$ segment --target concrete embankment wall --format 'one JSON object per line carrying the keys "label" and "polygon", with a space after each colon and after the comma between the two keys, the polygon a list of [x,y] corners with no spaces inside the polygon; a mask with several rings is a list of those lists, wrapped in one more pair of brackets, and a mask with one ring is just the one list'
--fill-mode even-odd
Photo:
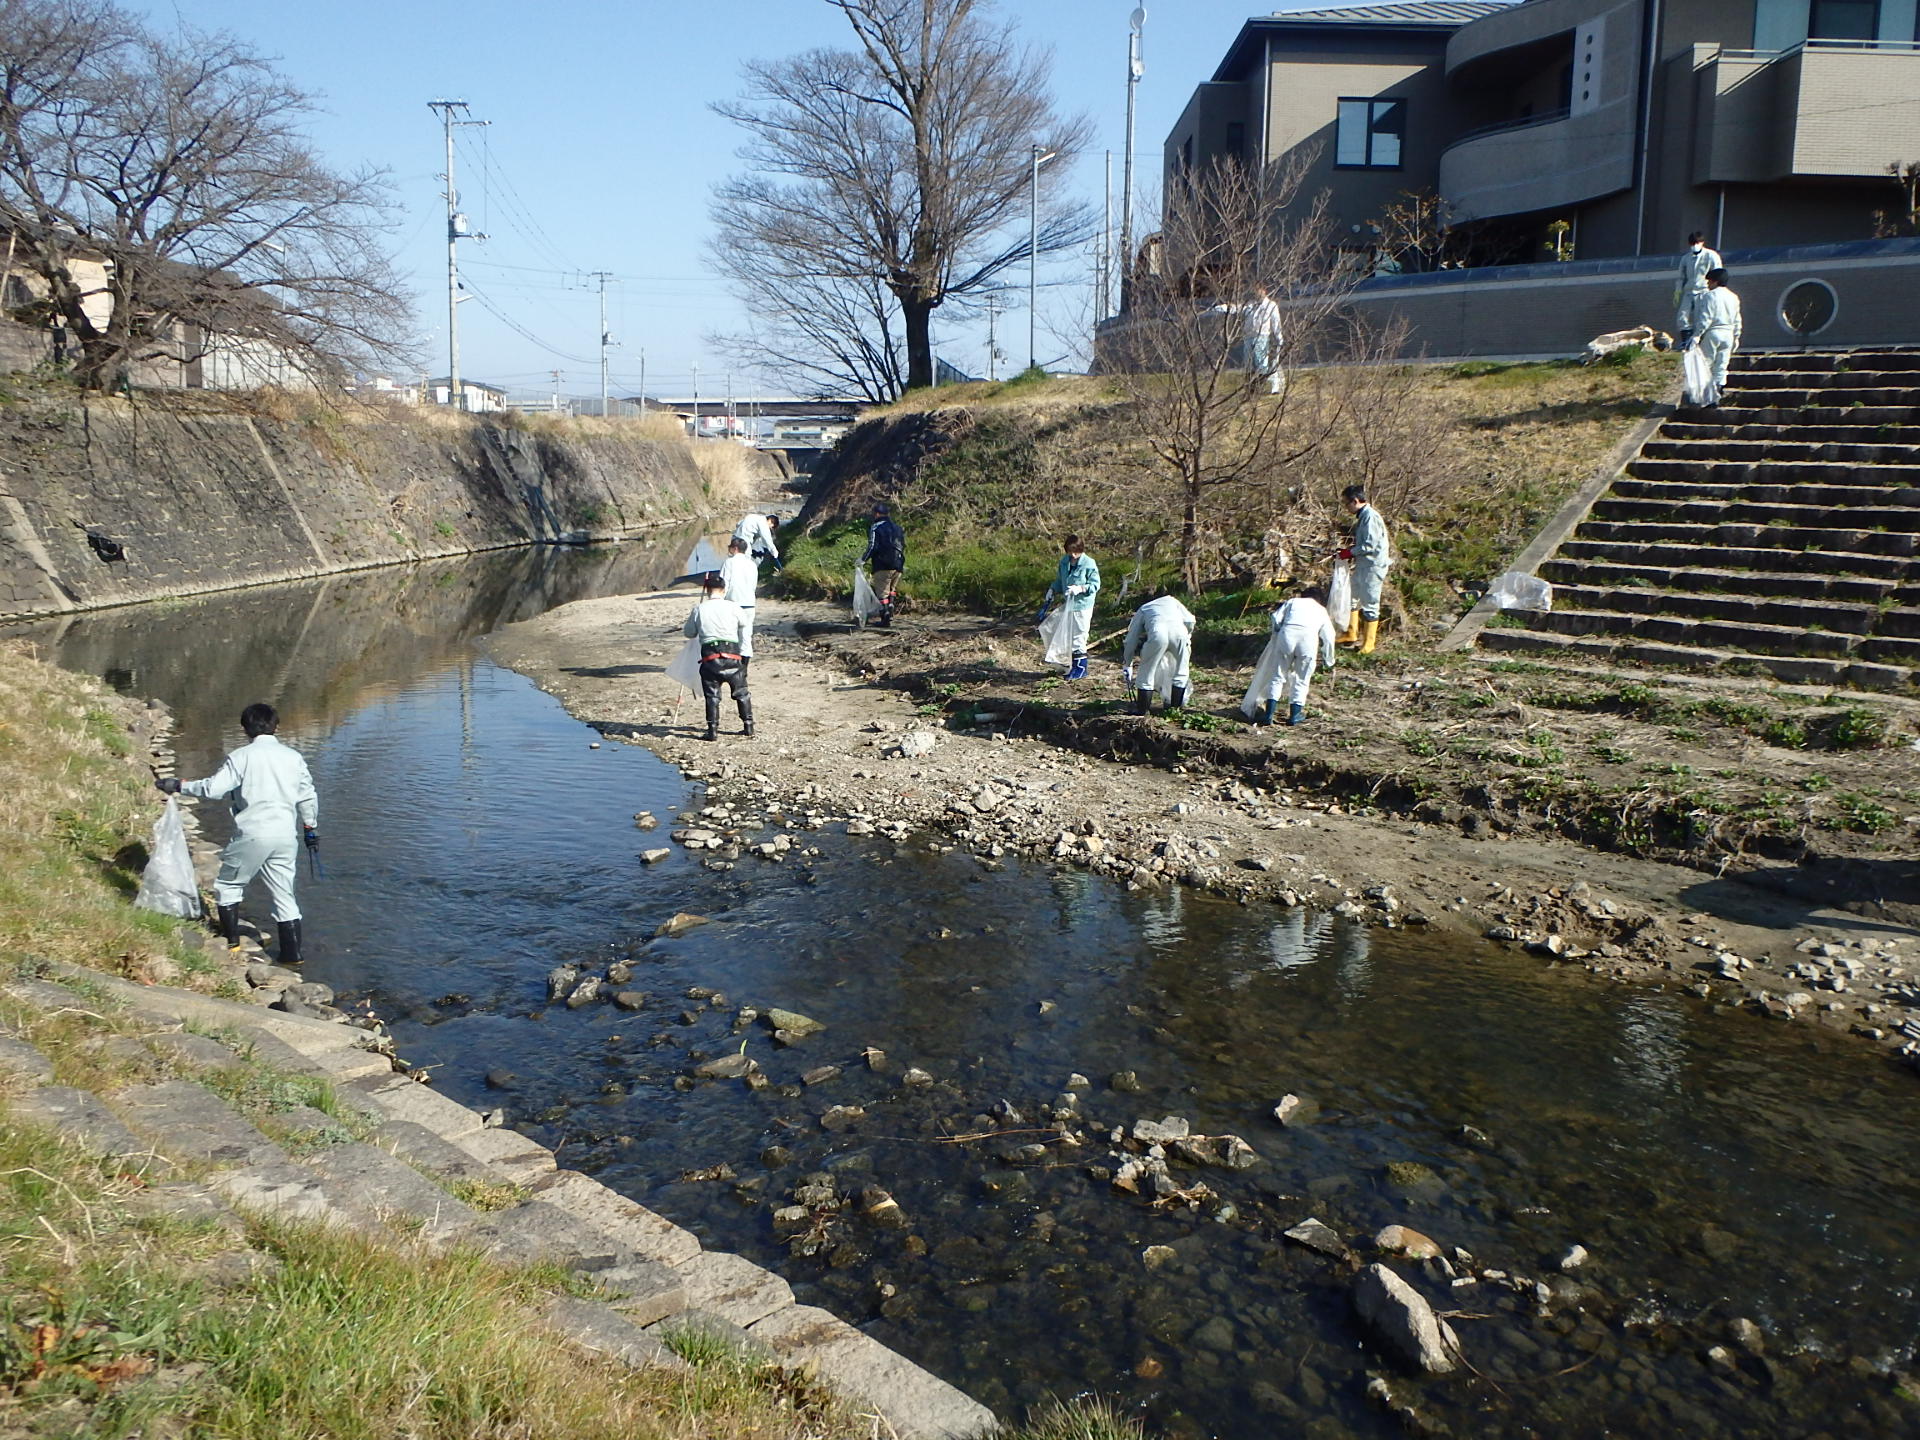
{"label": "concrete embankment wall", "polygon": [[[192,394],[105,398],[50,391],[0,405],[0,619],[72,611],[556,539],[575,531],[609,537],[696,517],[708,508],[704,482],[686,442],[607,421],[566,435],[469,417],[313,408],[291,419],[250,412],[234,400]],[[87,542],[88,526],[126,547],[126,562],[107,564]]]}

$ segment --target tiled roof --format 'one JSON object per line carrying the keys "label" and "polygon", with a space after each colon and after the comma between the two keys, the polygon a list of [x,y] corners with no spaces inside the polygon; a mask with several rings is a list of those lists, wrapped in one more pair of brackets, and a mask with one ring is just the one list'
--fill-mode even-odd
{"label": "tiled roof", "polygon": [[1381,3],[1320,9],[1275,11],[1270,18],[1275,21],[1304,24],[1460,25],[1509,6],[1513,0],[1400,0],[1400,3]]}

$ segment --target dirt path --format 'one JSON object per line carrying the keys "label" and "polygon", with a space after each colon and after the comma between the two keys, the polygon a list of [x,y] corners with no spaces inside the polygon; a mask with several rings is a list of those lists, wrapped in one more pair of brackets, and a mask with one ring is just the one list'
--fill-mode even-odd
{"label": "dirt path", "polygon": [[[489,642],[497,659],[529,676],[589,726],[651,749],[707,786],[708,798],[768,814],[770,825],[906,838],[929,831],[991,863],[1006,853],[1049,855],[1137,887],[1181,883],[1248,903],[1311,904],[1386,926],[1426,925],[1528,945],[1552,964],[1575,963],[1616,980],[1675,985],[1724,1002],[1857,1032],[1920,1058],[1919,934],[1894,918],[1850,913],[1693,870],[1487,825],[1475,839],[1452,827],[1357,813],[1306,789],[1253,785],[1234,775],[1098,759],[1033,735],[1019,708],[982,700],[955,718],[878,679],[890,656],[931,657],[961,644],[980,645],[986,626],[969,618],[903,623],[893,633],[850,633],[840,607],[762,600],[752,680],[759,737],[744,740],[727,705],[719,743],[703,742],[701,703],[660,673],[681,646],[680,628],[694,597],[681,591],[580,602],[503,630]],[[1081,722],[1153,729],[1167,724],[1095,715]],[[758,829],[736,815],[725,822],[748,840]],[[987,649],[1022,650],[1022,636]],[[1119,694],[1110,674],[1099,696]]]}

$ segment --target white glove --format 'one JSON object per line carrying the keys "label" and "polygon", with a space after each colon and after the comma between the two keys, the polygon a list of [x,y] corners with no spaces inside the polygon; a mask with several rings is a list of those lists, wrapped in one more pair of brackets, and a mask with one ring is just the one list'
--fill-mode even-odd
{"label": "white glove", "polygon": [[1068,587],[1066,592],[1069,597],[1077,597],[1086,593],[1088,588],[1084,585],[1076,584]]}
{"label": "white glove", "polygon": [[1128,687],[1132,688],[1134,677],[1135,668],[1134,664],[1130,663],[1124,667],[1123,674],[1123,678]]}

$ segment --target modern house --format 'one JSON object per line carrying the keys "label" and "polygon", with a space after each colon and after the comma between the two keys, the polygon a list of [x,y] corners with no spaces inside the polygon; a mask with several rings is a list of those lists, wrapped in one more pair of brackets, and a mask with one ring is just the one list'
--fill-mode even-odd
{"label": "modern house", "polygon": [[[507,392],[504,388],[464,378],[460,381],[460,391],[463,398],[461,408],[471,413],[490,413],[507,409]],[[448,405],[452,389],[448,377],[439,377],[425,381],[422,393],[426,403],[441,406]]]}
{"label": "modern house", "polygon": [[[1259,15],[1246,21],[1210,80],[1200,85],[1165,143],[1166,185],[1182,184],[1218,159],[1301,170],[1300,206],[1324,196],[1343,248],[1381,277],[1363,284],[1356,301],[1410,320],[1416,346],[1436,354],[1561,352],[1602,331],[1638,323],[1671,324],[1666,270],[1692,230],[1702,230],[1749,287],[1747,346],[1920,342],[1920,253],[1912,189],[1898,173],[1920,162],[1920,0],[1406,0]],[[1381,221],[1410,195],[1435,196],[1447,243],[1418,253]]]}

